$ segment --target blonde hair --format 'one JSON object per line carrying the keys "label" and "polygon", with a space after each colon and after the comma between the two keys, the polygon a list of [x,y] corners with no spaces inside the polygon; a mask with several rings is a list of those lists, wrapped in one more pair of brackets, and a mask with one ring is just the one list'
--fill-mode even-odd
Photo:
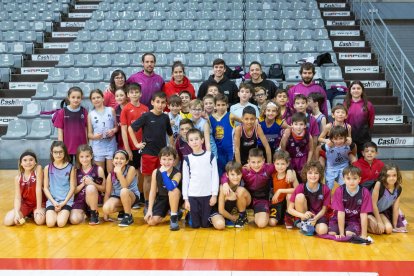
{"label": "blonde hair", "polygon": [[197,106],[201,106],[202,110],[204,107],[203,102],[199,99],[193,99],[195,100],[191,100],[189,105],[191,109],[192,108],[197,107]]}
{"label": "blonde hair", "polygon": [[275,119],[277,119],[281,117],[281,109],[279,105],[273,101],[269,100],[267,100],[261,107],[260,117],[259,115],[260,120],[264,120],[266,119],[266,115],[265,115],[267,107],[275,107],[276,109],[276,115]]}

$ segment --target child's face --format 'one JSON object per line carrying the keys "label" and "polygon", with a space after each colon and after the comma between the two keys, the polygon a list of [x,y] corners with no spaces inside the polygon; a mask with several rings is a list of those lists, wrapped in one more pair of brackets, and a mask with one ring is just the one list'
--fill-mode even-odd
{"label": "child's face", "polygon": [[228,104],[223,101],[217,101],[215,107],[216,107],[216,111],[220,114],[224,114],[227,110],[228,106]]}
{"label": "child's face", "polygon": [[158,113],[162,113],[164,110],[166,106],[166,100],[167,99],[163,98],[156,97],[155,99],[151,101],[151,105],[153,106],[155,111]]}
{"label": "child's face", "polygon": [[197,120],[201,117],[203,109],[200,105],[195,105],[197,106],[193,106],[190,110],[193,119]]}
{"label": "child's face", "polygon": [[180,97],[182,101],[182,107],[188,107],[191,99],[190,97],[191,96],[186,93],[182,93],[180,96]]}
{"label": "child's face", "polygon": [[242,116],[242,121],[244,126],[249,129],[253,128],[256,121],[256,116],[251,114],[247,114],[247,113]]}
{"label": "child's face", "polygon": [[258,104],[258,105],[262,105],[266,100],[267,99],[267,95],[265,91],[264,90],[260,90],[256,92],[254,97],[255,99]]}
{"label": "child's face", "polygon": [[307,105],[307,101],[303,99],[296,99],[294,103],[294,108],[297,112],[301,112],[306,113]]}
{"label": "child's face", "polygon": [[202,146],[204,142],[204,139],[200,137],[201,136],[197,133],[193,133],[188,136],[188,143],[190,147],[191,147],[193,151],[202,149]]}
{"label": "child's face", "polygon": [[186,140],[186,136],[188,131],[192,128],[190,124],[182,124],[179,128],[179,133],[181,137],[185,140]]}
{"label": "child's face", "polygon": [[387,170],[387,176],[386,180],[388,185],[395,185],[397,182],[397,173],[396,169],[389,169],[391,170]]}
{"label": "child's face", "polygon": [[346,187],[350,190],[354,191],[358,186],[360,182],[361,178],[361,177],[356,174],[350,174],[350,173],[344,176],[344,180]]}
{"label": "child's face", "polygon": [[125,92],[122,90],[117,90],[115,93],[115,99],[118,105],[123,105],[127,103],[127,98]]}
{"label": "child's face", "polygon": [[29,155],[22,157],[22,159],[20,165],[23,169],[27,171],[31,171],[35,166],[36,165],[36,161],[34,157]]}
{"label": "child's face", "polygon": [[358,84],[355,84],[351,87],[350,92],[353,99],[360,99],[362,95],[363,91],[362,87]]}
{"label": "child's face", "polygon": [[276,95],[276,103],[280,105],[278,106],[286,106],[286,105],[288,101],[288,97],[286,93],[280,93]]}
{"label": "child's face", "polygon": [[72,108],[76,108],[80,106],[82,98],[82,94],[81,93],[77,91],[72,91],[68,97],[68,98],[70,105]]}
{"label": "child's face", "polygon": [[278,173],[285,173],[287,169],[289,164],[286,160],[282,159],[277,159],[279,160],[275,160],[274,163],[275,168]]}
{"label": "child's face", "polygon": [[233,170],[234,171],[230,171],[226,173],[229,180],[229,183],[233,185],[239,185],[242,177],[242,174],[239,172],[237,172]]}
{"label": "child's face", "polygon": [[315,184],[319,182],[320,176],[319,172],[317,168],[313,167],[314,168],[310,168],[308,172],[306,174],[307,182],[311,184]]}
{"label": "child's face", "polygon": [[165,156],[165,155],[160,157],[160,165],[166,168],[167,170],[173,167],[174,165],[174,160],[175,162],[173,155],[169,155]]}
{"label": "child's face", "polygon": [[306,126],[305,122],[301,121],[296,121],[298,122],[293,122],[292,125],[292,130],[297,134],[302,134],[306,127]]}
{"label": "child's face", "polygon": [[128,161],[126,157],[123,153],[119,152],[117,153],[116,153],[113,159],[113,165],[116,167],[122,167],[126,165]]}
{"label": "child's face", "polygon": [[332,118],[333,117],[335,121],[340,122],[344,122],[347,117],[347,113],[343,110],[342,109],[338,109],[332,114]]}
{"label": "child's face", "polygon": [[62,161],[64,158],[64,149],[61,147],[55,147],[52,149],[52,153],[54,161]]}
{"label": "child's face", "polygon": [[94,107],[98,107],[103,105],[103,97],[98,93],[93,93],[91,96],[91,101],[94,106]]}
{"label": "child's face", "polygon": [[168,106],[170,111],[173,115],[177,115],[181,110],[181,105],[173,104],[174,105],[170,105]]}
{"label": "child's face", "polygon": [[308,103],[307,103],[308,105],[312,110],[316,108],[317,107],[318,107],[317,103],[313,101],[313,100],[312,98],[308,98]]}
{"label": "child's face", "polygon": [[375,148],[373,147],[368,147],[363,150],[362,154],[364,157],[365,161],[370,162],[371,162],[376,158],[377,154],[377,152]]}
{"label": "child's face", "polygon": [[213,86],[209,86],[211,87],[208,87],[207,94],[209,94],[215,97],[217,94],[218,96],[219,91],[217,87]]}
{"label": "child's face", "polygon": [[131,102],[139,102],[139,101],[141,97],[141,91],[137,89],[133,89],[128,91],[128,97],[130,98]]}
{"label": "child's face", "polygon": [[241,88],[239,92],[238,93],[239,99],[240,97],[240,102],[246,102],[250,99],[251,95],[251,94],[250,90],[245,88]]}
{"label": "child's face", "polygon": [[81,151],[79,154],[79,161],[82,166],[86,167],[90,165],[91,165],[92,160],[92,156],[90,152],[88,151]]}
{"label": "child's face", "polygon": [[209,99],[205,99],[203,102],[204,107],[204,111],[208,113],[209,114],[211,114],[214,110],[214,101],[215,100],[207,98]]}
{"label": "child's face", "polygon": [[266,107],[265,114],[266,118],[270,120],[272,120],[276,119],[277,111],[278,111],[276,106],[268,106],[270,107]]}
{"label": "child's face", "polygon": [[338,136],[336,136],[331,139],[331,140],[336,147],[342,146],[344,145],[346,141],[346,137]]}
{"label": "child's face", "polygon": [[265,161],[266,160],[262,157],[253,157],[249,156],[248,163],[250,167],[250,168],[256,172],[260,171],[261,167],[262,168]]}

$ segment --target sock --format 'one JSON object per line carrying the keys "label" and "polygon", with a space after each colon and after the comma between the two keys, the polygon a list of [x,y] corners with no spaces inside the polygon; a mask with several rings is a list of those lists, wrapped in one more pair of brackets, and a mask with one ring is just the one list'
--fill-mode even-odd
{"label": "sock", "polygon": [[177,212],[171,212],[171,214],[169,215],[173,216],[177,216]]}
{"label": "sock", "polygon": [[246,211],[242,211],[244,212],[239,212],[239,216],[241,217],[245,217],[246,215]]}

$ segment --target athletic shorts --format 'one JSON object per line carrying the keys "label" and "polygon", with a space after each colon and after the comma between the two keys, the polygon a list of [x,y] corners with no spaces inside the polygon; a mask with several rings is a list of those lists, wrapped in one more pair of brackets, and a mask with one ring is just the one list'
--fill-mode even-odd
{"label": "athletic shorts", "polygon": [[141,153],[140,155],[139,150],[132,150],[133,159],[129,161],[129,165],[133,166],[135,169],[140,170],[141,164]]}
{"label": "athletic shorts", "polygon": [[94,161],[97,162],[103,162],[107,160],[112,160],[113,158],[113,153],[107,153],[109,154],[99,155],[95,155],[94,153]]}
{"label": "athletic shorts", "polygon": [[257,213],[264,212],[269,213],[270,211],[270,204],[269,200],[265,199],[261,199],[253,198],[252,201],[251,206],[250,204],[249,208],[253,209],[255,214]]}
{"label": "athletic shorts", "polygon": [[72,206],[72,209],[80,209],[86,212],[88,209],[88,207],[86,203],[85,193],[87,193],[84,191],[82,191],[76,195]]}
{"label": "athletic shorts", "polygon": [[[134,205],[139,203],[139,195],[133,194],[135,195],[135,199],[133,203],[132,201],[131,207]],[[120,199],[120,196],[112,195],[111,194],[110,198],[115,198]]]}
{"label": "athletic shorts", "polygon": [[151,175],[155,169],[156,169],[160,166],[159,159],[157,156],[147,155],[149,154],[143,154],[141,158],[141,173],[144,175]]}
{"label": "athletic shorts", "polygon": [[[36,203],[32,204],[31,202],[23,201],[22,200],[20,210],[23,215],[23,217],[26,217],[32,214],[36,208]],[[45,204],[43,201],[42,203],[42,208],[46,207],[45,206]]]}
{"label": "athletic shorts", "polygon": [[[65,210],[70,211],[72,210],[72,207],[68,205],[64,205],[61,209],[61,210]],[[55,208],[52,204],[52,206],[48,206],[46,209],[46,211],[53,210],[54,212]]]}
{"label": "athletic shorts", "polygon": [[169,201],[169,197],[167,196],[157,196],[154,203],[153,208],[153,212],[152,210],[153,216],[156,216],[165,217],[170,209]]}
{"label": "athletic shorts", "polygon": [[[347,231],[352,232],[359,236],[361,233],[361,224],[357,222],[345,222],[345,235]],[[334,232],[337,234],[339,234],[339,229],[338,222],[336,218],[334,218],[329,221],[329,232]]]}
{"label": "athletic shorts", "polygon": [[279,222],[283,223],[285,212],[286,214],[287,203],[286,205],[286,200],[284,200],[275,204],[271,204],[270,207],[270,218],[276,219]]}
{"label": "athletic shorts", "polygon": [[326,168],[325,175],[325,181],[328,186],[330,190],[332,190],[334,186],[334,181],[336,180],[339,185],[343,185],[344,183],[343,175],[342,174],[343,170],[327,169]]}

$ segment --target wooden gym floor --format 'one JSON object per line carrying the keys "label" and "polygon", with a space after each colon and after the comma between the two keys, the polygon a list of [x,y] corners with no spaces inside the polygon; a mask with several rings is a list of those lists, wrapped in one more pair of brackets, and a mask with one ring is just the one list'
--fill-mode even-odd
{"label": "wooden gym floor", "polygon": [[[91,226],[86,223],[81,225],[50,229],[45,226],[36,226],[31,221],[22,226],[10,227],[0,226],[0,270],[215,270],[238,271],[314,271],[337,272],[377,272],[381,275],[414,275],[414,190],[410,187],[414,180],[414,171],[405,171],[403,175],[404,182],[401,207],[409,223],[409,233],[377,236],[371,235],[376,243],[369,246],[342,243],[301,235],[298,230],[286,230],[283,225],[273,228],[258,229],[251,223],[243,229],[227,229],[220,231],[209,229],[190,229],[181,224],[181,230],[176,232],[169,231],[168,223],[154,227],[149,227],[144,223],[142,209],[133,211],[135,222],[131,227],[121,228],[115,223],[106,222],[96,226]],[[0,216],[3,221],[5,213],[13,207],[14,186],[13,179],[18,171],[4,170],[0,172]]]}

